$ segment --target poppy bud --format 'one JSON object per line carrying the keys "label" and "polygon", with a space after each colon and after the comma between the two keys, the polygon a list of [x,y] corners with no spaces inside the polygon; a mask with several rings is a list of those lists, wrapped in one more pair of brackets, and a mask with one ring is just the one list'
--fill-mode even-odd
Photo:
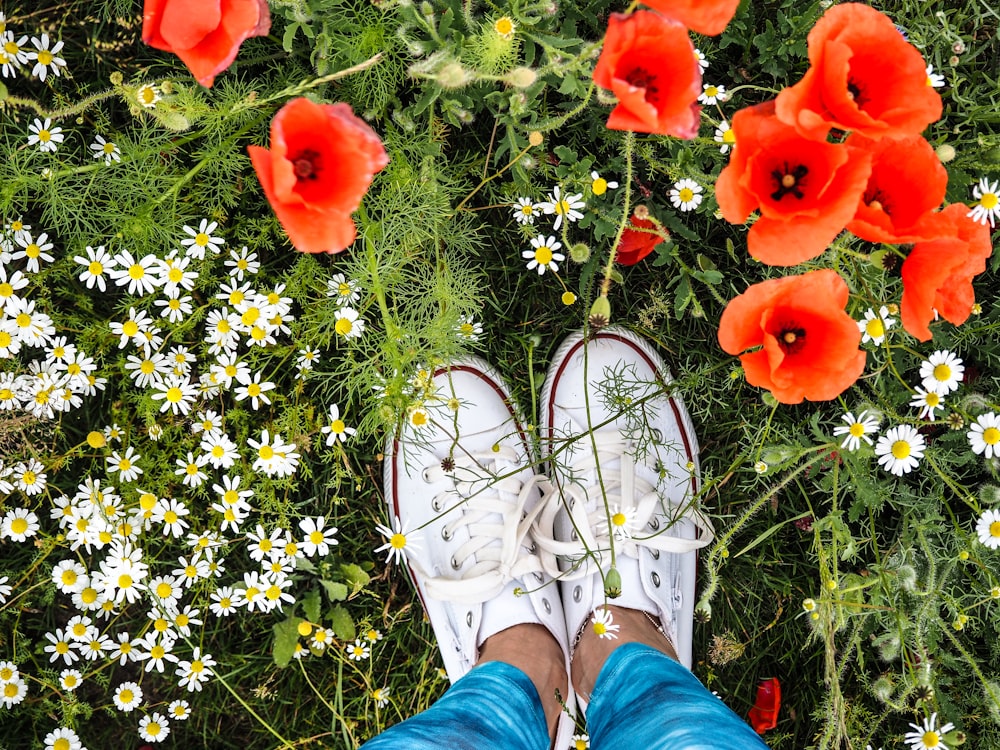
{"label": "poppy bud", "polygon": [[572,261],[576,263],[584,263],[589,259],[591,252],[589,246],[581,242],[572,245],[569,249],[569,256]]}
{"label": "poppy bud", "polygon": [[[618,598],[622,592],[622,583],[620,574],[616,568],[612,567],[605,576],[604,585],[605,595],[609,598]],[[600,299],[607,299],[603,297]]]}
{"label": "poppy bud", "polygon": [[594,302],[589,313],[588,321],[591,326],[598,330],[607,326],[610,322],[611,310],[610,303],[606,295],[601,294]]}

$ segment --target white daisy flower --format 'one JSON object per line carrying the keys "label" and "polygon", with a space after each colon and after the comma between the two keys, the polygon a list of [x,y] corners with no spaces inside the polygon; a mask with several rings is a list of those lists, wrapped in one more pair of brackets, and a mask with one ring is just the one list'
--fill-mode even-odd
{"label": "white daisy flower", "polygon": [[180,721],[187,720],[190,716],[190,705],[188,701],[182,699],[178,699],[171,702],[168,706],[168,714],[171,719]]}
{"label": "white daisy flower", "polygon": [[591,185],[591,191],[593,195],[598,196],[604,195],[609,189],[616,189],[619,187],[619,183],[615,181],[609,181],[604,178],[596,171],[592,171],[590,174],[592,180]]}
{"label": "white daisy flower", "polygon": [[157,743],[161,742],[169,735],[170,731],[169,723],[166,717],[158,712],[154,712],[143,717],[139,722],[138,731],[140,738],[148,742]]}
{"label": "white daisy flower", "polygon": [[58,144],[63,142],[64,136],[60,127],[52,126],[51,119],[47,118],[43,122],[36,117],[33,122],[29,127],[28,145],[38,145],[40,151],[54,152],[58,149]]}
{"label": "white daisy flower", "polygon": [[995,549],[1000,548],[1000,510],[992,509],[983,512],[977,522],[976,531],[979,541],[990,549]]}
{"label": "white daisy flower", "polygon": [[926,84],[931,87],[938,88],[945,86],[945,80],[943,75],[934,72],[933,64],[927,64],[926,69]]}
{"label": "white daisy flower", "polygon": [[48,238],[47,233],[43,233],[38,236],[37,240],[33,239],[30,233],[23,233],[17,238],[16,242],[22,249],[12,254],[11,260],[25,259],[26,264],[25,270],[30,273],[37,273],[40,269],[39,259],[50,263],[55,259],[47,252],[53,248],[53,243],[47,242]]}
{"label": "white daisy flower", "polygon": [[917,386],[915,395],[910,402],[911,406],[920,408],[919,418],[929,418],[932,422],[935,418],[935,410],[944,408],[944,396],[932,390],[927,390],[922,387]]}
{"label": "white daisy flower", "polygon": [[554,272],[558,270],[558,262],[565,261],[565,256],[557,251],[563,245],[553,236],[538,235],[529,242],[535,249],[522,251],[522,257],[528,260],[527,269],[532,270],[537,269],[538,274],[542,275],[548,268]]}
{"label": "white daisy flower", "polygon": [[343,273],[338,273],[331,279],[327,281],[327,296],[333,297],[338,305],[349,305],[355,303],[360,300],[360,286],[358,281],[352,279],[348,280]]}
{"label": "white daisy flower", "polygon": [[326,445],[332,447],[337,441],[344,442],[347,437],[353,436],[356,432],[356,428],[348,427],[340,416],[339,407],[337,404],[331,404],[329,408],[329,421],[321,429],[322,434],[326,435]]}
{"label": "white daisy flower", "polygon": [[112,255],[108,253],[102,244],[94,248],[90,246],[85,247],[86,256],[74,256],[74,261],[85,268],[79,276],[80,281],[84,282],[89,290],[96,286],[103,293],[107,288],[105,274],[116,265]]}
{"label": "white daisy flower", "polygon": [[247,246],[243,246],[239,252],[234,249],[230,251],[230,258],[224,261],[224,265],[230,268],[229,275],[242,282],[245,274],[257,274],[260,269],[260,263],[256,253],[250,253]]}
{"label": "white daisy flower", "polygon": [[714,138],[716,142],[721,143],[720,150],[721,154],[726,154],[732,147],[735,143],[735,134],[727,120],[723,119],[715,129]]}
{"label": "white daisy flower", "polygon": [[709,65],[705,55],[697,47],[694,51],[694,56],[702,72],[708,69]]}
{"label": "white daisy flower", "polygon": [[697,183],[690,179],[683,179],[675,183],[669,194],[672,203],[675,207],[684,212],[693,210],[702,202],[703,198],[702,194],[703,188]]}
{"label": "white daisy flower", "polygon": [[372,690],[371,697],[378,707],[383,708],[388,705],[390,694],[390,687],[382,687]]}
{"label": "white daisy flower", "polygon": [[986,458],[1000,457],[1000,416],[992,412],[979,415],[967,435],[973,452]]}
{"label": "white daisy flower", "polygon": [[335,329],[337,333],[345,338],[355,338],[361,336],[364,331],[365,325],[365,320],[359,317],[359,313],[355,309],[345,306],[334,312],[335,322]]}
{"label": "white daisy flower", "polygon": [[456,328],[456,332],[461,339],[472,342],[478,341],[483,332],[482,324],[475,321],[472,316],[463,316]]}
{"label": "white daisy flower", "polygon": [[614,623],[611,611],[605,608],[599,608],[594,611],[591,618],[591,621],[594,631],[600,639],[614,640],[618,638],[617,633],[621,626]]}
{"label": "white daisy flower", "polygon": [[883,305],[879,309],[877,313],[871,308],[866,311],[862,320],[857,321],[858,328],[863,333],[862,344],[870,341],[876,345],[881,345],[884,340],[886,332],[894,325],[896,319],[889,317],[888,307]]}
{"label": "white daisy flower", "polygon": [[887,471],[897,476],[902,476],[918,466],[919,459],[923,457],[926,445],[923,436],[918,433],[916,429],[908,425],[901,425],[889,429],[884,435],[880,437],[875,447],[875,453],[878,458],[878,463]]}
{"label": "white daisy flower", "polygon": [[363,642],[359,639],[356,639],[354,643],[346,645],[345,648],[349,659],[353,661],[359,661],[370,658],[370,648],[368,644]]}
{"label": "white daisy flower", "polygon": [[76,732],[71,729],[64,727],[60,727],[47,733],[43,741],[43,746],[44,750],[84,750],[82,742]]}
{"label": "white daisy flower", "polygon": [[720,102],[726,101],[726,90],[723,85],[704,84],[702,93],[698,95],[698,101],[706,105],[714,105]]}
{"label": "white daisy flower", "polygon": [[127,293],[135,295],[143,295],[153,293],[160,282],[157,272],[159,261],[153,254],[147,254],[139,258],[134,257],[130,251],[124,250],[114,256],[115,266],[107,270],[117,286],[127,286]]}
{"label": "white daisy flower", "polygon": [[533,203],[530,198],[524,197],[519,197],[517,203],[511,206],[515,220],[520,224],[525,225],[529,225],[534,223],[535,217],[539,215],[540,206]]}
{"label": "white daisy flower", "polygon": [[376,554],[382,552],[386,552],[386,565],[393,561],[401,565],[405,560],[407,550],[420,549],[419,533],[408,531],[408,523],[403,523],[397,515],[392,520],[392,526],[377,524],[376,529],[387,541],[375,550]]}
{"label": "white daisy flower", "polygon": [[135,94],[137,102],[144,108],[150,108],[155,107],[156,103],[160,101],[162,97],[159,88],[154,84],[147,83],[140,86],[136,89]]}
{"label": "white daisy flower", "polygon": [[28,53],[29,60],[36,60],[30,75],[37,77],[44,82],[49,71],[56,76],[60,76],[61,68],[66,67],[66,61],[57,55],[65,44],[62,40],[58,41],[49,49],[49,36],[44,32],[38,37],[32,37],[31,41],[37,50]]}
{"label": "white daisy flower", "polygon": [[1000,191],[998,191],[998,181],[989,182],[988,177],[982,177],[973,190],[973,195],[978,201],[967,214],[967,216],[984,225],[988,223],[991,227],[995,227],[996,220],[1000,218]]}
{"label": "white daisy flower", "polygon": [[856,418],[852,412],[846,412],[841,419],[847,424],[836,426],[833,431],[834,436],[846,435],[840,447],[855,452],[860,446],[861,439],[865,441],[868,445],[872,445],[872,439],[867,435],[877,433],[879,421],[875,416],[869,415],[867,411],[861,411]]}
{"label": "white daisy flower", "polygon": [[187,237],[181,240],[181,244],[186,248],[186,255],[196,259],[204,259],[206,250],[210,250],[214,254],[218,254],[225,244],[225,240],[212,234],[218,227],[218,222],[211,222],[207,219],[202,219],[197,230],[187,225],[182,228]]}
{"label": "white daisy flower", "polygon": [[548,201],[543,202],[538,205],[546,215],[555,214],[556,218],[553,225],[553,230],[559,230],[564,217],[570,223],[580,220],[584,215],[578,210],[585,208],[586,204],[582,200],[582,194],[561,196],[561,188],[558,184],[553,189]]}
{"label": "white daisy flower", "polygon": [[952,352],[945,350],[940,350],[935,352],[921,364],[919,372],[923,387],[928,390],[933,390],[942,395],[946,395],[951,392],[957,390],[964,374],[964,367],[961,360]]}
{"label": "white daisy flower", "polygon": [[942,740],[943,735],[955,728],[950,722],[939,727],[937,725],[937,714],[933,712],[929,719],[925,718],[921,724],[909,723],[913,730],[905,734],[904,740],[909,746],[910,750],[949,750]]}
{"label": "white daisy flower", "polygon": [[95,141],[88,146],[94,153],[91,155],[97,160],[103,159],[106,165],[110,165],[113,162],[120,162],[121,158],[121,152],[118,146],[113,142],[107,140],[99,134],[95,136]]}
{"label": "white daisy flower", "polygon": [[300,520],[298,526],[304,535],[301,544],[303,552],[310,557],[317,555],[324,556],[329,554],[331,545],[335,546],[339,544],[335,537],[338,527],[325,527],[326,520],[324,516],[318,516],[314,518],[307,517]]}

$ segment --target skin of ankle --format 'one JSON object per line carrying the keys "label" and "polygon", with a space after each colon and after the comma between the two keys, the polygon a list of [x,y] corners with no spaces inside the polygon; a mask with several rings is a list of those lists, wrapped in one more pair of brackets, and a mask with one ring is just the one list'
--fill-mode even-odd
{"label": "skin of ankle", "polygon": [[614,623],[620,626],[616,639],[602,638],[594,631],[589,618],[573,656],[571,667],[574,688],[584,699],[589,701],[599,675],[607,659],[615,649],[627,643],[638,642],[652,647],[676,660],[677,656],[673,646],[641,610],[629,609],[608,605],[607,609],[611,612]]}
{"label": "skin of ankle", "polygon": [[539,624],[521,624],[496,633],[484,641],[480,649],[479,664],[491,661],[499,661],[512,665],[525,673],[536,687],[545,715],[550,738],[555,737],[555,728],[562,707],[556,697],[556,690],[565,702],[568,683],[564,656],[561,646],[547,629]]}

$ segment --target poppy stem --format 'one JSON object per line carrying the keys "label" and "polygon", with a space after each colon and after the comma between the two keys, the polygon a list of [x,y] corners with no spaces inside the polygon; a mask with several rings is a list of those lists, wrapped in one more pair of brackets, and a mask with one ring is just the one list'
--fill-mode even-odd
{"label": "poppy stem", "polygon": [[607,296],[611,286],[614,264],[622,237],[629,220],[631,205],[631,187],[633,171],[632,159],[635,143],[635,131],[626,131],[624,146],[626,165],[626,171],[624,183],[625,190],[622,219],[619,225],[604,272],[604,276],[601,286],[601,296]]}

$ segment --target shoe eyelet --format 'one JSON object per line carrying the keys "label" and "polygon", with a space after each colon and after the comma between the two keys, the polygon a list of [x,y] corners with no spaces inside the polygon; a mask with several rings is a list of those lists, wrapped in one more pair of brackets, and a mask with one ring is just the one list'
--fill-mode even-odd
{"label": "shoe eyelet", "polygon": [[574,587],[572,595],[574,602],[580,603],[582,599],[582,588],[583,587],[579,586]]}
{"label": "shoe eyelet", "polygon": [[455,570],[459,570],[461,567],[461,565],[454,556],[453,556],[450,561],[451,567]]}
{"label": "shoe eyelet", "polygon": [[660,587],[660,578],[657,572],[651,572],[651,578],[652,582],[655,587]]}
{"label": "shoe eyelet", "polygon": [[547,614],[551,614],[552,610],[551,604],[550,603],[547,599],[543,599],[542,602]]}
{"label": "shoe eyelet", "polygon": [[473,624],[473,614],[470,610],[467,614],[466,618],[467,626],[471,628]]}
{"label": "shoe eyelet", "polygon": [[537,572],[533,574],[535,578],[538,582],[543,582],[544,580],[544,576],[540,573]]}
{"label": "shoe eyelet", "polygon": [[655,517],[649,521],[649,527],[655,531],[659,529],[659,520]]}
{"label": "shoe eyelet", "polygon": [[435,496],[432,500],[431,504],[432,508],[435,512],[440,512],[442,509],[442,505],[440,501],[439,497]]}
{"label": "shoe eyelet", "polygon": [[571,540],[574,541],[578,541],[579,538],[577,532],[574,530],[571,534]]}
{"label": "shoe eyelet", "polygon": [[445,541],[450,541],[453,535],[451,531],[446,527],[442,529],[441,535]]}
{"label": "shoe eyelet", "polygon": [[528,548],[529,552],[530,553],[534,554],[537,550],[537,546],[535,542],[532,542]]}
{"label": "shoe eyelet", "polygon": [[422,478],[425,483],[431,483],[430,472],[430,466],[422,470],[421,474]]}
{"label": "shoe eyelet", "polygon": [[660,557],[660,551],[655,549],[654,549],[650,551],[654,560],[658,560]]}

